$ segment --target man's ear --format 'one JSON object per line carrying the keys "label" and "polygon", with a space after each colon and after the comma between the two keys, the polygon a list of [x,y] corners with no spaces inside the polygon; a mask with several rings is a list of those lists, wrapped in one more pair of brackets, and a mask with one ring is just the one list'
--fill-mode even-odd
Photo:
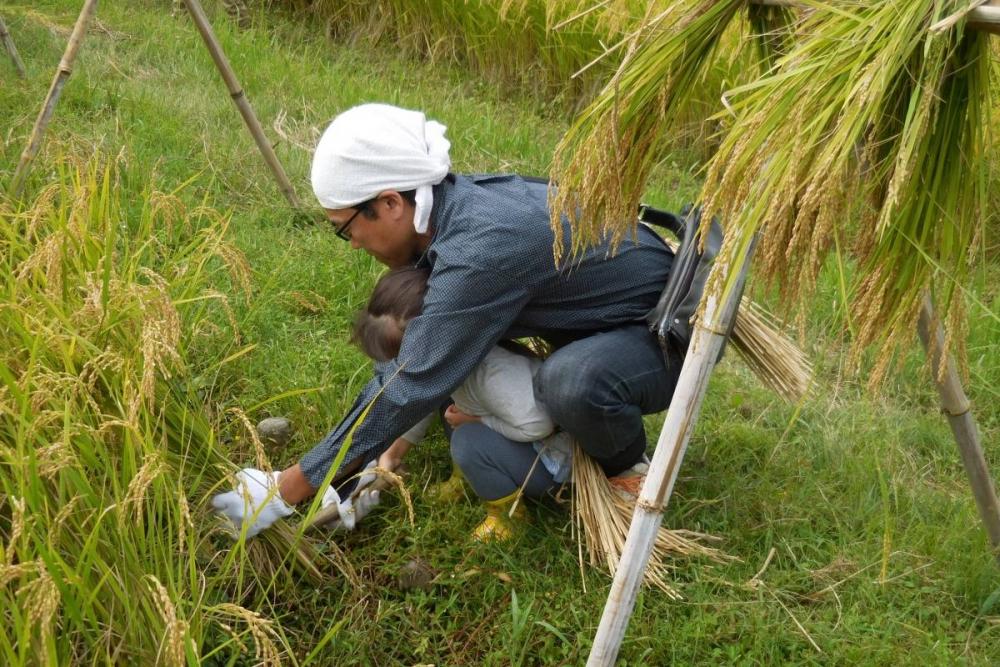
{"label": "man's ear", "polygon": [[394,212],[394,213],[401,209],[405,201],[400,193],[394,190],[382,191],[378,196],[378,198],[383,200],[388,210]]}

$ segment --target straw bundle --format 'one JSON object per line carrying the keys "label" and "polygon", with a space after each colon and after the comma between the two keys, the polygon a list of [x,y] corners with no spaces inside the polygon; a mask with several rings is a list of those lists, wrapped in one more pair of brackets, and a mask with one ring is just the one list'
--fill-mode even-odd
{"label": "straw bundle", "polygon": [[732,344],[744,361],[761,382],[789,401],[798,401],[806,395],[812,385],[812,366],[803,351],[772,324],[770,315],[760,306],[745,297],[741,302],[731,337]]}
{"label": "straw bundle", "polygon": [[[626,498],[613,487],[598,464],[575,443],[572,476],[573,495],[572,512],[579,537],[585,544],[590,565],[599,567],[603,565],[613,577],[616,572],[630,527],[635,507],[635,500]],[[766,310],[744,297],[731,336],[732,344],[753,372],[763,383],[788,400],[799,400],[808,392],[812,382],[812,368],[803,352],[774,326]],[[666,582],[670,567],[666,561],[672,556],[701,555],[720,562],[731,557],[703,543],[717,538],[701,533],[683,530],[670,530],[660,526],[645,574],[645,582],[661,590],[674,599],[680,599],[680,594]]]}
{"label": "straw bundle", "polygon": [[[593,566],[606,568],[613,577],[617,569],[634,512],[635,500],[626,498],[611,485],[600,466],[576,444],[574,444],[572,480],[573,494],[572,511],[578,537],[585,545],[589,563]],[[671,556],[704,556],[720,563],[733,558],[704,543],[720,539],[703,533],[684,530],[671,530],[660,526],[645,575],[645,583],[659,589],[674,599],[681,599],[680,594],[666,582],[671,568],[667,561]]]}
{"label": "straw bundle", "polygon": [[[805,354],[793,341],[781,332],[766,309],[744,296],[730,337],[733,346],[750,369],[762,383],[787,400],[794,402],[801,400],[807,393],[812,385],[812,366]],[[678,245],[667,239],[668,246],[676,252]]]}

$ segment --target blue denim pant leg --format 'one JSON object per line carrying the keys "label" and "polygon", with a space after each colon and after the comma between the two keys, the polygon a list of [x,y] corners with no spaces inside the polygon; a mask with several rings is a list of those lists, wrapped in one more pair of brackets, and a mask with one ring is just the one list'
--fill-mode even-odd
{"label": "blue denim pant leg", "polygon": [[581,339],[559,349],[546,359],[535,376],[534,384],[536,399],[546,406],[555,422],[578,440],[582,448],[599,463],[607,475],[617,475],[640,460],[647,446],[642,415],[662,411],[668,407],[676,385],[683,359],[678,358],[667,364],[655,336],[643,325],[631,325]]}
{"label": "blue denim pant leg", "polygon": [[[551,475],[540,461],[535,464],[537,454],[530,443],[512,441],[480,423],[471,422],[460,426],[451,433],[451,451],[453,460],[463,473],[477,495],[484,500],[496,500],[510,495],[524,484],[524,495],[538,499],[558,486]],[[530,470],[532,475],[525,485]]]}

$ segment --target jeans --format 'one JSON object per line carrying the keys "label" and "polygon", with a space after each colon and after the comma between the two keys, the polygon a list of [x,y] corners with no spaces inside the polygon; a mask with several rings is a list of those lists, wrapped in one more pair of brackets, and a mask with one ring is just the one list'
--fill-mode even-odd
{"label": "jeans", "polygon": [[619,474],[639,461],[647,448],[642,415],[663,411],[669,406],[683,361],[681,356],[666,363],[657,339],[643,323],[619,328],[580,339],[560,348],[545,360],[534,379],[535,396],[548,410],[555,423],[576,438],[583,450],[596,460],[608,476]]}
{"label": "jeans", "polygon": [[[512,441],[479,422],[469,422],[460,426],[451,433],[451,457],[469,482],[477,496],[485,500],[495,500],[509,496],[524,484],[524,495],[537,499],[559,486],[539,460],[536,464],[537,454],[531,443]],[[532,476],[528,480],[529,470]]]}

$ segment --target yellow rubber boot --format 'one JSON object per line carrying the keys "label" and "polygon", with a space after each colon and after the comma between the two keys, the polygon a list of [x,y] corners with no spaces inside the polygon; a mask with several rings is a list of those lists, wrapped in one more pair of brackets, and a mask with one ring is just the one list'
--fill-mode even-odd
{"label": "yellow rubber boot", "polygon": [[428,495],[431,500],[438,503],[444,503],[448,504],[458,502],[466,497],[466,484],[464,476],[458,466],[453,463],[451,476],[445,481],[432,486],[428,491]]}
{"label": "yellow rubber boot", "polygon": [[511,508],[518,499],[518,491],[508,496],[492,501],[485,501],[487,516],[476,528],[473,533],[473,539],[482,542],[503,542],[512,538],[529,521],[522,497],[511,513]]}

